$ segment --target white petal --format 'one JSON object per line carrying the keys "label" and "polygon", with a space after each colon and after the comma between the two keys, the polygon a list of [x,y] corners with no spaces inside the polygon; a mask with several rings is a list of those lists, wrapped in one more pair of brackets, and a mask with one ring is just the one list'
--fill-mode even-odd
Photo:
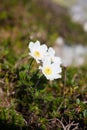
{"label": "white petal", "polygon": [[62,71],[63,70],[59,67],[56,69],[55,69],[54,73],[61,73]]}
{"label": "white petal", "polygon": [[36,61],[37,63],[41,63],[40,62],[37,58]]}
{"label": "white petal", "polygon": [[45,75],[48,80],[54,80],[54,76],[50,75],[52,76]]}
{"label": "white petal", "polygon": [[54,62],[58,62],[60,65],[62,62],[60,57],[56,57],[56,55],[54,58]]}
{"label": "white petal", "polygon": [[42,68],[43,67],[39,66],[39,69],[42,70]]}
{"label": "white petal", "polygon": [[55,79],[61,78],[61,76],[62,75],[59,74],[55,75]]}
{"label": "white petal", "polygon": [[40,46],[40,41],[37,40],[35,43],[36,46]]}
{"label": "white petal", "polygon": [[34,47],[34,43],[32,42],[30,42],[28,48],[31,49]]}
{"label": "white petal", "polygon": [[44,43],[42,46],[41,44],[41,49],[43,52],[47,51],[47,47]]}
{"label": "white petal", "polygon": [[51,63],[51,59],[49,57],[45,57],[45,59],[43,61],[43,65],[50,65]]}
{"label": "white petal", "polygon": [[48,50],[48,53],[51,53],[49,54],[54,56],[55,54],[55,51],[51,46]]}

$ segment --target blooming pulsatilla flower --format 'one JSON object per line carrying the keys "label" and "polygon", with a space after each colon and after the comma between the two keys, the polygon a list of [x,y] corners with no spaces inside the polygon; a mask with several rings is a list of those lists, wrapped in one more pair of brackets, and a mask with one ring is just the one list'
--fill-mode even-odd
{"label": "blooming pulsatilla flower", "polygon": [[38,64],[40,61],[41,60],[44,58],[44,54],[45,54],[47,50],[47,46],[45,44],[41,45],[40,46],[40,42],[38,41],[34,42],[36,43],[30,42],[29,47],[30,51],[29,55],[30,55],[35,59]]}
{"label": "blooming pulsatilla flower", "polygon": [[55,56],[55,52],[53,48],[50,47],[49,50],[45,44],[42,45],[41,46],[39,41],[34,42],[36,43],[30,42],[29,47],[30,51],[29,55],[30,55],[38,62],[36,63],[41,63],[39,68],[48,80],[52,80],[56,79],[61,78],[61,75],[60,74],[62,70],[61,69],[61,65],[60,67],[61,61],[60,57]]}
{"label": "blooming pulsatilla flower", "polygon": [[52,80],[56,79],[61,78],[61,74],[60,76],[61,70],[61,66],[60,68],[59,64],[55,63],[50,63],[49,61],[47,62],[43,62],[43,65],[38,68],[41,70],[42,70],[42,72],[48,80]]}

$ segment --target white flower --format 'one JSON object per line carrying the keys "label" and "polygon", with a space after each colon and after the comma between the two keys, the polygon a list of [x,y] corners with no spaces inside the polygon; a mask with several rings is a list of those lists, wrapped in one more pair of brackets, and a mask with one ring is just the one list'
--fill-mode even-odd
{"label": "white flower", "polygon": [[36,43],[30,42],[29,45],[30,52],[29,55],[31,55],[35,60],[36,58],[36,62],[39,63],[41,59],[42,60],[43,59],[45,54],[47,50],[47,46],[44,44],[42,45],[41,46],[39,41],[34,42]]}
{"label": "white flower", "polygon": [[63,62],[61,62],[61,58],[56,56],[55,55],[55,50],[51,47],[50,47],[47,52],[43,61],[44,62],[48,62],[49,61],[51,63],[58,63],[59,65]]}
{"label": "white flower", "polygon": [[48,60],[48,62],[43,62],[43,65],[38,68],[41,70],[42,70],[42,72],[48,80],[52,80],[56,79],[61,78],[61,74],[60,76],[61,71],[61,67],[58,65],[60,64],[54,63],[51,64]]}

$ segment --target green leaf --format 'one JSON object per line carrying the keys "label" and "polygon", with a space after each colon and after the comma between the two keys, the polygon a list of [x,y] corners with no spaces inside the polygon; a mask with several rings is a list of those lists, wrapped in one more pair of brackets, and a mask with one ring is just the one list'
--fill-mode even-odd
{"label": "green leaf", "polygon": [[83,113],[84,118],[87,118],[87,110],[84,110]]}
{"label": "green leaf", "polygon": [[78,97],[76,100],[77,105],[78,104],[80,104],[80,99]]}

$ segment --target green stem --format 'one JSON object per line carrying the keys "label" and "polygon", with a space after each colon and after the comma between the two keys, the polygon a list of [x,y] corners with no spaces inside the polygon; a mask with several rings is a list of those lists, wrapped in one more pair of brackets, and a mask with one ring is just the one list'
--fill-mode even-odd
{"label": "green stem", "polygon": [[64,74],[63,87],[63,96],[64,104],[64,108],[66,108],[66,101],[65,94],[66,82],[66,69],[68,68],[64,67]]}
{"label": "green stem", "polygon": [[64,67],[64,75],[63,88],[63,98],[65,96],[65,92],[66,82],[66,67]]}
{"label": "green stem", "polygon": [[30,72],[30,68],[34,60],[35,59],[31,59],[31,61],[29,65],[28,72],[29,73]]}
{"label": "green stem", "polygon": [[36,89],[40,81],[43,76],[42,74],[37,81],[35,85],[35,87]]}

